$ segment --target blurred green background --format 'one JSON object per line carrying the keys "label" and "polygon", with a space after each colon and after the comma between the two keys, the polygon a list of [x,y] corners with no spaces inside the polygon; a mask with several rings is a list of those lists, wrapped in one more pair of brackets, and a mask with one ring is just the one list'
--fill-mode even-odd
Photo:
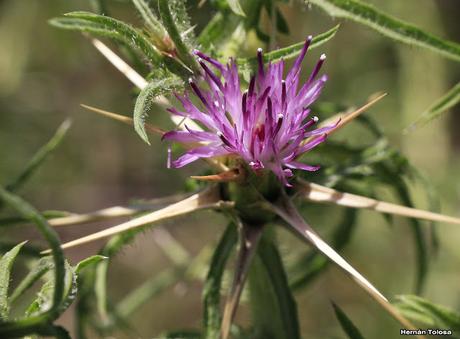
{"label": "blurred green background", "polygon": [[[166,170],[166,147],[154,136],[150,147],[141,141],[131,127],[97,116],[81,108],[82,103],[128,115],[132,112],[135,96],[131,84],[106,61],[81,34],[56,29],[48,25],[47,20],[73,10],[92,10],[89,1],[47,0],[0,0],[0,182],[4,183],[21,169],[38,147],[49,139],[59,124],[67,117],[72,117],[73,125],[64,143],[40,169],[21,193],[39,209],[60,209],[75,212],[84,212],[128,202],[131,198],[150,198],[171,195],[183,189],[186,177],[198,171],[200,164],[180,170]],[[460,217],[460,108],[405,136],[401,131],[432,103],[456,83],[460,77],[458,65],[427,51],[393,42],[368,29],[349,22],[344,22],[334,39],[308,55],[307,70],[323,51],[328,55],[325,71],[330,78],[320,99],[350,106],[361,105],[373,92],[384,91],[390,94],[369,112],[383,128],[392,145],[398,148],[433,182],[439,193],[443,213]],[[398,338],[399,326],[337,269],[331,267],[306,290],[296,294],[303,336],[307,338],[344,338],[328,301],[333,300],[340,304],[368,338]],[[345,257],[387,296],[411,293],[414,283],[414,252],[407,220],[396,217],[391,228],[377,213],[365,212],[360,215],[359,226],[351,244],[345,252]],[[180,283],[147,304],[131,318],[140,338],[152,338],[163,330],[200,327],[201,317],[201,283]],[[114,259],[109,276],[110,296],[117,300],[148,277],[169,266],[170,262],[153,240],[151,232],[146,232]],[[374,0],[369,2],[394,15],[440,36],[456,41],[460,41],[460,3],[456,0]],[[424,295],[432,301],[460,309],[460,248],[460,228],[451,225],[439,224],[441,249],[433,260]],[[164,226],[194,255],[206,244],[215,242],[223,230],[224,222],[209,212],[202,212],[189,217],[169,222]],[[300,41],[307,35],[321,33],[337,23],[315,7],[308,8],[294,1],[289,5],[280,6],[291,28],[291,35],[278,37],[279,47]],[[342,214],[342,208],[318,206],[308,218],[320,233],[326,232]],[[127,1],[108,1],[112,16],[141,25],[141,21]],[[97,223],[59,231],[64,242],[114,223]],[[196,1],[189,1],[190,12],[199,32],[211,15],[208,5],[198,10]],[[359,145],[367,135],[351,126],[333,138]],[[67,251],[72,263],[97,251],[103,242]],[[164,111],[154,110],[150,116],[150,122],[165,127],[171,126]],[[422,187],[412,187],[417,207],[427,208]],[[252,35],[246,42],[243,53],[252,54],[259,45]],[[304,245],[286,234],[282,250],[288,252],[290,247]],[[243,304],[238,315],[240,324],[249,324],[247,308]],[[37,235],[30,229],[21,229],[16,236],[33,240]],[[71,308],[62,318],[61,322],[69,329],[73,321]],[[13,232],[2,230],[1,238],[14,238]],[[115,334],[115,338],[131,337],[121,332]]]}

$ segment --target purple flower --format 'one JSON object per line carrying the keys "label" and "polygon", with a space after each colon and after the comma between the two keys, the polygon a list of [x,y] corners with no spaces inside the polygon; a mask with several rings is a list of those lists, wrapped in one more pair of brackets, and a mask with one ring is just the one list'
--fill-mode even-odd
{"label": "purple flower", "polygon": [[197,147],[190,150],[173,162],[172,166],[178,168],[186,165],[200,158],[228,155],[237,155],[246,161],[253,170],[268,169],[274,172],[283,183],[289,186],[287,178],[292,176],[292,169],[311,171],[319,170],[319,166],[312,166],[296,161],[299,156],[310,150],[325,140],[327,132],[336,126],[311,129],[318,121],[317,117],[309,118],[310,111],[309,107],[318,97],[327,79],[326,75],[317,76],[326,56],[322,55],[306,82],[299,88],[301,65],[312,39],[311,35],[306,41],[292,68],[283,80],[284,61],[277,62],[264,67],[262,49],[257,49],[258,71],[250,80],[247,91],[242,92],[236,63],[232,58],[226,66],[197,50],[195,52],[203,69],[203,78],[207,85],[206,89],[199,87],[193,78],[188,81],[200,104],[193,104],[187,93],[177,97],[185,110],[168,109],[173,114],[189,118],[203,127],[204,131],[192,130],[185,123],[185,131],[170,131],[164,135],[164,139],[177,141],[199,143]]}

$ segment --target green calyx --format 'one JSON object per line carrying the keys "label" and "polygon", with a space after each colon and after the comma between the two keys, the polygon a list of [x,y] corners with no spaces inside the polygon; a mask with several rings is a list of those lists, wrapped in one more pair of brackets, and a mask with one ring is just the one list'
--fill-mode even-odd
{"label": "green calyx", "polygon": [[261,224],[265,224],[275,219],[276,215],[265,208],[265,201],[276,201],[281,193],[283,188],[276,177],[272,172],[265,170],[255,172],[245,164],[240,164],[238,168],[243,172],[241,180],[228,183],[227,190],[228,198],[235,203],[235,208],[243,221],[254,225]]}

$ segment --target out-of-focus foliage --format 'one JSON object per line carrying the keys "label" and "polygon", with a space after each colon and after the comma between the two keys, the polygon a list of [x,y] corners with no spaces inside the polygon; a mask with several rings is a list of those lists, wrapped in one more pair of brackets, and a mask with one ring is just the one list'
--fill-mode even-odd
{"label": "out-of-focus foliage", "polygon": [[[76,101],[68,101],[68,95],[60,91],[48,96],[40,109],[54,108],[55,115],[65,109],[73,110],[80,101],[101,101],[118,112],[134,111],[134,127],[143,140],[149,142],[144,125],[148,113],[159,110],[152,100],[184,89],[184,81],[198,69],[192,49],[198,48],[220,59],[234,55],[246,78],[254,71],[255,59],[251,57],[256,46],[265,46],[264,62],[295,58],[306,35],[316,33],[312,46],[329,50],[331,85],[325,101],[313,109],[322,118],[327,118],[381,89],[391,93],[377,117],[360,119],[363,128],[352,126],[349,133],[334,138],[309,157],[324,167],[321,172],[306,176],[308,180],[345,191],[382,199],[391,197],[407,206],[414,206],[427,199],[430,209],[438,209],[438,198],[418,167],[427,167],[431,178],[440,186],[441,199],[451,212],[459,199],[453,176],[458,169],[458,144],[449,148],[437,141],[428,150],[401,139],[400,130],[419,116],[421,111],[403,112],[397,102],[405,100],[404,89],[397,86],[401,72],[397,52],[407,47],[395,45],[392,40],[423,48],[411,50],[412,58],[425,57],[423,47],[458,62],[460,53],[458,44],[430,33],[433,25],[420,19],[416,26],[398,18],[398,1],[374,2],[376,7],[354,0],[310,0],[311,8],[299,3],[270,0],[233,1],[209,0],[200,9],[198,2],[133,0],[134,7],[127,1],[97,1],[66,4],[56,0],[51,11],[35,4],[26,9],[16,0],[3,0],[0,5],[0,43],[7,48],[0,50],[0,68],[6,76],[0,83],[1,121],[18,121],[1,130],[0,143],[5,154],[19,151],[17,139],[29,134],[30,145],[50,127],[49,116],[21,116],[15,109],[15,104],[25,101],[31,113],[43,93],[37,89],[56,83],[73,84],[65,89]],[[101,127],[90,121],[80,125],[67,146],[44,166],[43,162],[61,142],[69,127],[66,122],[26,166],[15,164],[7,154],[2,167],[15,172],[8,178],[2,173],[1,203],[6,215],[0,222],[12,236],[2,240],[0,249],[5,253],[0,262],[0,336],[39,334],[65,338],[69,335],[55,322],[77,297],[75,329],[72,333],[78,338],[139,333],[156,334],[162,319],[174,319],[160,329],[201,328],[197,330],[167,332],[166,338],[214,338],[219,333],[221,322],[220,299],[228,284],[226,267],[236,242],[235,226],[229,225],[212,257],[205,247],[197,256],[197,249],[214,242],[221,229],[206,226],[208,217],[183,221],[196,226],[186,231],[173,230],[186,246],[194,249],[191,254],[176,247],[168,268],[152,275],[152,266],[159,263],[156,250],[148,239],[141,253],[130,245],[146,228],[127,232],[111,238],[99,251],[98,257],[82,252],[76,265],[71,265],[60,250],[60,242],[46,220],[70,214],[57,211],[39,212],[13,193],[31,177],[32,188],[23,191],[42,208],[50,209],[49,202],[59,200],[58,194],[42,201],[41,196],[50,187],[73,196],[62,209],[74,210],[87,209],[90,204],[126,199],[139,192],[171,192],[183,184],[185,175],[163,174],[166,156],[165,148],[154,139],[149,150],[131,140],[130,136],[110,123]],[[250,281],[254,326],[233,326],[232,335],[241,338],[297,338],[304,332],[315,337],[331,336],[340,333],[339,324],[351,339],[362,336],[351,320],[369,315],[368,309],[354,306],[358,297],[345,282],[326,282],[322,275],[334,276],[334,272],[325,272],[329,262],[313,250],[303,251],[293,239],[286,239],[290,250],[276,246],[278,237],[285,241],[283,231],[272,238],[262,238]],[[387,217],[388,228],[365,213],[349,210],[344,212],[308,203],[303,210],[327,236],[334,248],[352,257],[391,293],[409,290],[410,273],[416,271],[415,291],[422,294],[424,286],[430,298],[452,303],[455,283],[448,273],[459,254],[453,249],[460,237],[454,229],[437,233],[417,220],[410,220],[411,243],[400,219]],[[113,39],[118,52],[149,81],[134,101],[127,85],[90,50],[88,41],[54,31],[42,25],[36,30],[60,42],[48,52],[33,43],[32,18],[34,10],[41,14],[38,23],[56,15],[50,22],[55,26]],[[434,90],[419,79],[408,79],[421,90],[420,99],[428,109],[417,122],[427,122],[458,104],[458,84],[449,91],[458,71],[447,74],[436,73],[428,77],[444,84],[443,92]],[[428,326],[458,327],[458,314],[418,297],[404,295],[396,305],[407,317]],[[37,259],[39,249],[30,243],[16,245],[11,239],[24,239],[22,231],[12,234],[25,220],[35,223],[52,249],[52,256]],[[346,314],[335,304],[336,321],[331,310],[322,309],[323,297],[330,289],[335,296],[345,296],[353,300]],[[373,337],[387,338],[395,334],[383,319],[381,324],[362,323],[363,331]],[[390,39],[379,39],[357,26],[328,21],[316,7],[332,15],[370,27]],[[28,271],[10,294],[11,269],[15,257],[18,264],[27,263]],[[197,314],[197,287],[190,281],[203,283],[203,321]],[[70,168],[78,168],[73,179],[65,178],[59,187],[55,179]],[[172,125],[156,111],[149,120],[166,127]],[[441,126],[435,123],[426,126],[437,135],[445,133]],[[440,6],[439,12],[447,22],[454,12]],[[95,178],[87,192],[80,187],[91,175]],[[431,11],[413,1],[414,13]],[[45,72],[55,76],[51,82],[37,76]],[[437,237],[445,240],[448,249],[438,248]],[[416,262],[405,260],[413,246]],[[433,165],[427,157],[445,156]],[[436,250],[441,252],[441,261],[432,262]],[[23,80],[27,86],[11,97]],[[111,194],[117,186],[125,188],[121,194]],[[48,178],[38,168],[42,166],[50,173]],[[79,112],[76,125],[86,118]],[[422,139],[430,138],[432,134],[420,134]],[[154,297],[159,306],[148,304]],[[430,267],[438,274],[427,275]],[[243,303],[247,304],[248,296],[243,294]],[[392,278],[400,274],[401,283]],[[25,131],[21,124],[31,124]],[[65,101],[57,107],[51,103]],[[193,296],[191,301],[181,293]]]}

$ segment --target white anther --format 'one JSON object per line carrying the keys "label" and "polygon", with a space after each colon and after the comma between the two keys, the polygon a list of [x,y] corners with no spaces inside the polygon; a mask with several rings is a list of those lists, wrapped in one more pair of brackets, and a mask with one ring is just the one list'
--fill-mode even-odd
{"label": "white anther", "polygon": [[312,117],[312,118],[315,123],[319,121],[319,118],[316,116]]}
{"label": "white anther", "polygon": [[326,54],[322,54],[320,57],[320,60],[324,61],[326,58]]}
{"label": "white anther", "polygon": [[263,51],[263,50],[260,46],[257,50],[258,53],[262,53]]}

